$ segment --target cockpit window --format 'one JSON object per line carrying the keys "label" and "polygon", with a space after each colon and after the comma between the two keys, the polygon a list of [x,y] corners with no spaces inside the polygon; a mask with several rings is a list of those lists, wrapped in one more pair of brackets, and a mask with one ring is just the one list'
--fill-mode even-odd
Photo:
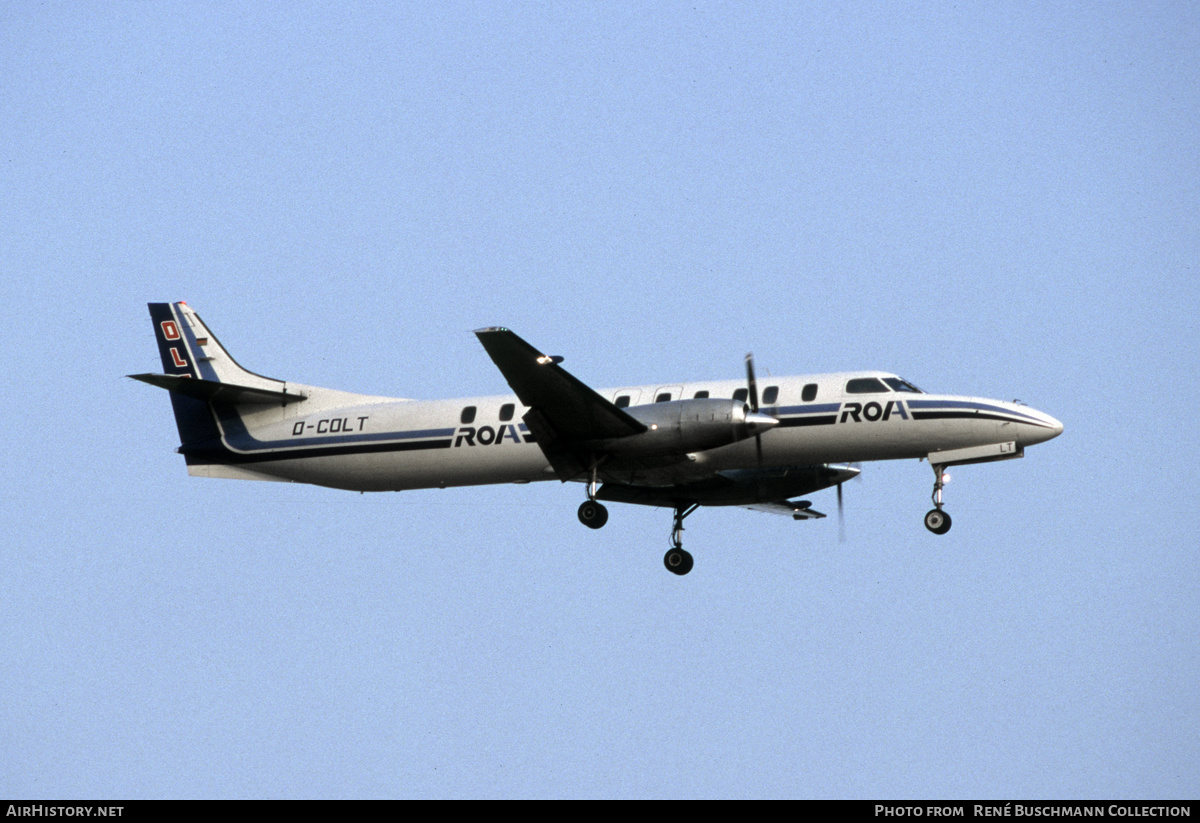
{"label": "cockpit window", "polygon": [[906,381],[897,377],[888,377],[883,380],[894,390],[898,392],[924,393],[923,391]]}
{"label": "cockpit window", "polygon": [[846,393],[853,394],[886,393],[890,390],[877,378],[860,378],[849,380],[846,386]]}

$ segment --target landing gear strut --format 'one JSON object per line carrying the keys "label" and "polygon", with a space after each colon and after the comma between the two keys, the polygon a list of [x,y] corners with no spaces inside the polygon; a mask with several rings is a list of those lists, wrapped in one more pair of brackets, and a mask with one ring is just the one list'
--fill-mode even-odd
{"label": "landing gear strut", "polygon": [[589,498],[578,508],[578,517],[580,522],[592,529],[598,529],[604,526],[608,518],[608,513],[606,507],[596,501],[596,496],[598,484],[597,473],[597,465],[592,465],[587,493]]}
{"label": "landing gear strut", "polygon": [[950,530],[952,523],[950,515],[943,510],[942,491],[945,484],[944,465],[932,465],[935,475],[935,480],[932,498],[935,508],[929,511],[925,516],[924,521],[926,528],[935,534],[941,535],[946,533]]}
{"label": "landing gear strut", "polygon": [[698,508],[698,504],[693,504],[689,506],[676,506],[674,510],[674,521],[671,538],[672,547],[668,550],[664,557],[664,564],[669,571],[680,576],[685,575],[693,568],[694,561],[692,555],[682,548],[683,519]]}

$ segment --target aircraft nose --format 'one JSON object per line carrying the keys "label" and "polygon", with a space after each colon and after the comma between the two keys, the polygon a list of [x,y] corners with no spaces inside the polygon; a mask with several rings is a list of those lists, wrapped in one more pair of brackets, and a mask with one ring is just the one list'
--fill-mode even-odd
{"label": "aircraft nose", "polygon": [[1047,414],[1039,412],[1037,414],[1042,424],[1036,427],[1035,438],[1031,442],[1036,443],[1045,442],[1058,436],[1063,432],[1064,428],[1063,424],[1058,420]]}
{"label": "aircraft nose", "polygon": [[1064,429],[1063,423],[1054,418],[1050,417],[1048,422],[1050,422],[1052,426],[1052,433],[1051,437],[1056,437],[1062,433]]}

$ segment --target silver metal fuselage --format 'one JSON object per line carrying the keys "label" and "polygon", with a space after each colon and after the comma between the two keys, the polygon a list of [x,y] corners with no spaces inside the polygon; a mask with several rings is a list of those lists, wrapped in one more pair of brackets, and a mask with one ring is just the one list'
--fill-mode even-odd
{"label": "silver metal fuselage", "polygon": [[[204,476],[293,481],[357,491],[381,491],[504,483],[520,483],[556,479],[555,472],[521,420],[527,409],[512,395],[421,401],[374,397],[287,383],[308,398],[302,403],[230,407],[217,417],[223,446],[238,457],[232,465],[189,460],[189,472]],[[693,453],[671,465],[600,470],[601,480],[663,486],[700,480],[718,471],[880,460],[930,458],[931,454],[1010,443],[1018,455],[1025,447],[1051,439],[1063,431],[1058,420],[1021,404],[988,399],[901,391],[846,393],[847,382],[856,378],[894,376],[883,372],[855,372],[767,379],[762,385],[775,388],[774,401],[760,409],[781,422],[761,435],[761,463],[754,436],[726,446]],[[669,394],[672,401],[692,399],[700,391],[714,398],[732,398],[745,381],[725,380],[603,389],[597,393],[620,406],[626,396],[633,408]],[[815,383],[817,390],[813,400],[802,399]]]}

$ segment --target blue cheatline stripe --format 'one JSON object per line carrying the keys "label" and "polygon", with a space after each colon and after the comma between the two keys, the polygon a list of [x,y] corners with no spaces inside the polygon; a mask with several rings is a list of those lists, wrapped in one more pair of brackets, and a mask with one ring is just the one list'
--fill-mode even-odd
{"label": "blue cheatline stripe", "polygon": [[913,414],[914,419],[942,419],[976,417],[1026,423],[1049,428],[1049,424],[1030,415],[993,405],[972,401],[928,400],[909,400],[905,402]]}
{"label": "blue cheatline stripe", "polygon": [[367,444],[362,443],[346,445],[243,453],[233,452],[223,446],[211,448],[202,446],[190,449],[186,448],[181,449],[190,463],[243,464],[273,462],[331,456],[346,456],[364,454],[435,449],[449,449],[452,441],[447,439]]}
{"label": "blue cheatline stripe", "polygon": [[[213,404],[214,411],[221,423],[224,433],[223,439],[230,448],[247,453],[285,450],[290,454],[323,447],[348,448],[362,447],[366,450],[385,450],[389,444],[395,446],[395,450],[442,447],[414,445],[411,441],[426,440],[448,444],[456,428],[444,428],[374,433],[358,433],[299,439],[286,439],[267,441],[259,440],[250,434],[234,408],[221,404]],[[337,414],[336,410],[330,410],[331,416]]]}
{"label": "blue cheatline stripe", "polygon": [[780,407],[776,410],[781,414],[801,414],[836,413],[840,407],[840,403],[830,403],[826,404],[814,404],[795,406]]}
{"label": "blue cheatline stripe", "polygon": [[799,427],[825,425],[830,425],[836,423],[836,414],[840,407],[838,403],[830,404],[814,404],[795,406],[779,407],[774,415],[780,420],[780,427]]}

